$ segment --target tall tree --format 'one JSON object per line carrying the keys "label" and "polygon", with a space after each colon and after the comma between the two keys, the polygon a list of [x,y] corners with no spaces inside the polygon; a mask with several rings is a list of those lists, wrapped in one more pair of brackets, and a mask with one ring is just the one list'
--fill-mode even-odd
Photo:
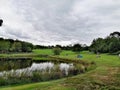
{"label": "tall tree", "polygon": [[22,44],[19,42],[14,42],[14,44],[12,46],[12,50],[15,52],[21,52],[22,50]]}
{"label": "tall tree", "polygon": [[5,53],[9,51],[10,46],[10,42],[8,41],[0,41],[0,51],[1,53]]}
{"label": "tall tree", "polygon": [[73,50],[74,52],[78,52],[82,51],[82,46],[79,44],[74,44],[73,46]]}
{"label": "tall tree", "polygon": [[120,38],[120,32],[114,32],[110,34],[110,37],[113,37]]}
{"label": "tall tree", "polygon": [[96,52],[107,53],[114,53],[120,51],[120,32],[114,32],[112,33],[108,36],[105,38],[104,39],[100,38],[93,40],[93,41],[90,47],[90,50],[96,53]]}

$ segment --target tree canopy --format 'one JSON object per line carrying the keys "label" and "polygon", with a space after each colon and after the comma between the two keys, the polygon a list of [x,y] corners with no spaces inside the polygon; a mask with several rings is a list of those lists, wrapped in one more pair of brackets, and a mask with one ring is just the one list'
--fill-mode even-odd
{"label": "tree canopy", "polygon": [[98,52],[103,53],[117,53],[118,52],[119,54],[120,50],[120,32],[114,32],[112,33],[108,36],[105,38],[100,38],[94,39],[90,47],[90,51],[92,51],[96,53]]}
{"label": "tree canopy", "polygon": [[27,42],[16,40],[8,39],[0,38],[0,51],[1,53],[14,52],[31,52],[33,48],[33,44]]}

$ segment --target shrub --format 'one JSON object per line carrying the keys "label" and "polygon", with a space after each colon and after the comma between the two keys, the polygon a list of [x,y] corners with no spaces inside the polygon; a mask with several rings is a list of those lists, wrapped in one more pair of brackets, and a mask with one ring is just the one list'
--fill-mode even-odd
{"label": "shrub", "polygon": [[62,51],[61,48],[57,47],[56,47],[52,49],[54,50],[53,51],[54,55],[60,55],[61,51]]}

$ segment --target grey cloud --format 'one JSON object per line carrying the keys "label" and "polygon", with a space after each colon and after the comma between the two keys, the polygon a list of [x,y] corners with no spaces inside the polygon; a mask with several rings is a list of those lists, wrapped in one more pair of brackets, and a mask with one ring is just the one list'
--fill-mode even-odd
{"label": "grey cloud", "polygon": [[[119,11],[120,9],[120,1],[118,0],[66,0],[62,1],[58,0],[30,0],[29,1],[23,0],[2,0],[2,1],[5,5],[0,6],[0,12],[1,18],[3,17],[4,18],[6,22],[6,26],[3,27],[5,31],[0,31],[0,35],[1,35],[8,38],[15,38],[23,40],[29,41],[35,44],[43,44],[48,45],[57,44],[61,44],[65,45],[78,42],[81,43],[85,43],[89,45],[94,38],[100,37],[104,37],[110,33],[114,31],[119,31],[120,17]],[[4,8],[6,8],[6,11],[4,11]]]}

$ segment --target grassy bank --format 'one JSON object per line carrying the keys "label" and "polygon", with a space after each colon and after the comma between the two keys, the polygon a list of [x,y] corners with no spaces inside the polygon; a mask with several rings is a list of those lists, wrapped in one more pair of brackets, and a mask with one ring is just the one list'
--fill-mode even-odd
{"label": "grassy bank", "polygon": [[0,90],[77,90],[73,87],[67,87],[63,85],[64,79],[62,79],[53,81],[39,83],[35,83],[24,85],[12,86],[10,87],[11,86],[7,87],[1,87]]}
{"label": "grassy bank", "polygon": [[[96,68],[93,69],[86,73],[79,75],[63,79],[52,81],[36,83],[23,85],[13,86],[1,87],[0,90],[120,90],[120,58],[118,58],[118,56],[111,55],[105,54],[101,54],[101,57],[99,58],[97,58],[95,54],[85,51],[80,53],[83,57],[82,60],[89,62],[93,62],[93,60],[96,64]],[[63,51],[59,57],[60,58],[76,60],[81,60],[76,58],[77,54],[71,51]],[[45,50],[34,50],[33,53],[36,54],[43,54],[52,56],[53,54],[51,50],[49,49]],[[36,59],[39,60],[39,57]],[[54,56],[57,57],[59,56]],[[66,55],[67,54],[69,55]]]}

